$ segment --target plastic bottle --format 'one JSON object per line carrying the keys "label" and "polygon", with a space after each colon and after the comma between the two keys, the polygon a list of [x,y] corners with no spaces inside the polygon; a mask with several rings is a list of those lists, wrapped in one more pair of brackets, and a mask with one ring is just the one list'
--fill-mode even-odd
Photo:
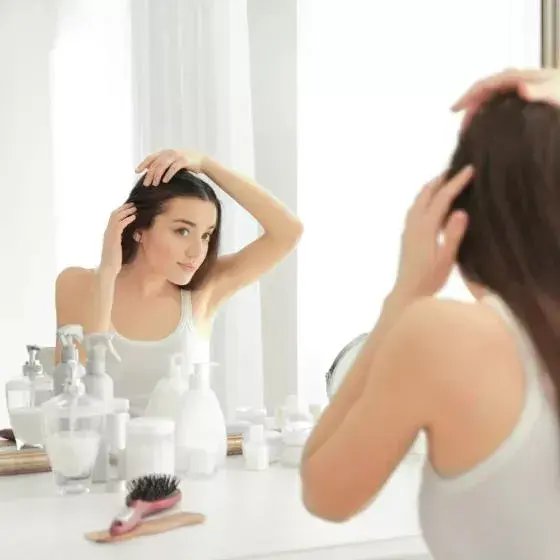
{"label": "plastic bottle", "polygon": [[269,450],[269,446],[266,440],[264,426],[261,424],[255,424],[250,427],[247,441],[244,444],[243,454],[245,459],[246,468],[250,470],[264,470],[268,468],[270,460]]}
{"label": "plastic bottle", "polygon": [[194,372],[190,377],[188,389],[182,396],[178,412],[175,419],[176,427],[176,469],[178,473],[195,476],[207,476],[211,475],[224,464],[227,452],[227,433],[225,420],[217,396],[210,386],[210,368],[212,363],[195,364]]}
{"label": "plastic bottle", "polygon": [[148,417],[160,417],[169,418],[175,420],[179,411],[183,394],[189,389],[189,376],[194,373],[194,365],[188,360],[184,354],[178,353],[171,357],[168,371],[166,375],[158,381],[151,395],[144,415]]}
{"label": "plastic bottle", "polygon": [[46,402],[42,406],[46,449],[60,494],[89,492],[89,485],[100,444],[105,432],[106,410],[104,403],[86,394],[84,385],[80,376],[77,362],[69,360],[71,374],[62,393]]}
{"label": "plastic bottle", "polygon": [[57,337],[61,346],[61,361],[57,365],[53,371],[53,391],[55,396],[63,392],[65,382],[70,376],[71,371],[68,362],[72,361],[76,362],[78,370],[78,375],[81,379],[85,374],[85,368],[80,362],[78,349],[75,342],[83,342],[84,335],[82,325],[71,324],[60,327],[57,331]]}

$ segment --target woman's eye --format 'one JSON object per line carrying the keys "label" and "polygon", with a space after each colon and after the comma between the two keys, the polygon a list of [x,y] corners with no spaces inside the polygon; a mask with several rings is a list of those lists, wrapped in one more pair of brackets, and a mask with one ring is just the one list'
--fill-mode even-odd
{"label": "woman's eye", "polygon": [[185,228],[180,228],[182,229],[178,229],[177,232],[179,235],[184,237],[185,236],[189,235],[189,230]]}
{"label": "woman's eye", "polygon": [[209,241],[211,237],[211,233],[207,232],[208,233],[203,234],[202,239],[205,241]]}

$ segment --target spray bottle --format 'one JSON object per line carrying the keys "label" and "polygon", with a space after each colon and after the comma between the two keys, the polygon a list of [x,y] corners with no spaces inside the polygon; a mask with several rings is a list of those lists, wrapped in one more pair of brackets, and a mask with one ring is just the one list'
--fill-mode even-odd
{"label": "spray bottle", "polygon": [[[121,361],[112,344],[113,333],[93,333],[86,335],[84,341],[87,353],[86,370],[86,375],[83,380],[89,396],[102,402],[108,415],[112,413],[114,401],[114,382],[106,370],[106,359],[108,350],[116,360]],[[110,480],[109,449],[108,434],[104,434],[101,442],[97,459],[93,471],[92,482],[106,482]]]}
{"label": "spray bottle", "polygon": [[91,333],[86,336],[84,341],[87,353],[86,370],[86,375],[84,379],[86,390],[89,395],[102,401],[107,404],[107,409],[110,410],[112,406],[114,395],[114,382],[106,370],[106,359],[108,351],[117,361],[121,361],[112,344],[113,333]]}
{"label": "spray bottle", "polygon": [[71,369],[69,365],[69,361],[75,361],[78,369],[77,373],[79,378],[85,377],[85,370],[79,359],[79,352],[76,343],[82,342],[84,335],[82,326],[73,324],[60,327],[57,331],[57,337],[62,348],[61,357],[61,361],[56,367],[53,372],[53,387],[55,396],[62,394],[65,383],[71,377]]}

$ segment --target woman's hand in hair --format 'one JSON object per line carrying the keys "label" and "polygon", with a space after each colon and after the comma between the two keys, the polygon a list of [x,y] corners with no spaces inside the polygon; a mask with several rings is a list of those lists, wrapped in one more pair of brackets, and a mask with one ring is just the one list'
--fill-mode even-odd
{"label": "woman's hand in hair", "polygon": [[124,229],[136,219],[136,207],[131,203],[127,203],[112,212],[104,234],[101,262],[99,268],[100,271],[113,277],[116,277],[122,268],[122,251],[121,242]]}
{"label": "woman's hand in hair", "polygon": [[457,252],[467,226],[468,218],[464,211],[455,211],[447,218],[451,206],[454,200],[471,179],[474,170],[469,166],[446,182],[441,175],[423,187],[408,212],[402,237],[400,261],[397,279],[393,292],[409,300],[421,297],[432,296],[444,286],[456,261]]}
{"label": "woman's hand in hair", "polygon": [[197,173],[203,172],[203,167],[205,156],[197,151],[191,150],[180,150],[166,149],[150,155],[136,167],[137,174],[146,171],[144,179],[144,186],[158,186],[161,182],[168,183],[179,170],[184,169]]}
{"label": "woman's hand in hair", "polygon": [[540,101],[560,106],[560,71],[556,69],[528,69],[524,70],[514,69],[508,69],[482,79],[478,81],[468,89],[452,107],[453,112],[465,111],[465,116],[463,120],[463,127],[468,123],[481,104],[497,93],[505,91],[516,90],[520,96],[528,101]]}

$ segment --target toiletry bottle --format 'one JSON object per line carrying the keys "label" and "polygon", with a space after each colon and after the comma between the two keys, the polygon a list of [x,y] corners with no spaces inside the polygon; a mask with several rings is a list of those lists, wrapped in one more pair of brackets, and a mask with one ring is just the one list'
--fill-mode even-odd
{"label": "toiletry bottle", "polygon": [[[103,403],[108,415],[113,412],[114,400],[114,381],[106,371],[106,355],[109,350],[117,360],[118,358],[111,342],[114,333],[93,333],[86,335],[84,341],[87,353],[86,370],[84,381],[87,393],[92,397],[97,399]],[[100,442],[98,456],[93,471],[92,482],[107,482],[110,478],[109,449],[109,434],[104,434]]]}
{"label": "toiletry bottle", "polygon": [[29,357],[22,369],[22,374],[18,377],[9,381],[5,386],[7,406],[10,424],[15,436],[17,448],[28,447],[41,447],[43,443],[41,404],[52,397],[52,391],[53,385],[51,377],[45,373],[41,364],[37,358],[39,347],[34,345],[28,345],[27,349]]}
{"label": "toiletry bottle", "polygon": [[61,394],[54,397],[42,405],[45,446],[59,492],[63,494],[87,492],[101,441],[105,434],[106,410],[104,403],[86,394],[77,363],[72,359],[68,362],[70,369],[70,375]]}
{"label": "toiletry bottle", "polygon": [[31,398],[30,407],[38,406],[50,399],[53,395],[53,380],[51,376],[45,373],[43,367],[38,358],[40,348],[35,345],[27,345],[28,359],[23,366],[23,374],[31,380]]}
{"label": "toiletry bottle", "polygon": [[260,424],[256,424],[251,426],[249,431],[247,440],[244,444],[243,454],[245,459],[246,468],[250,470],[264,470],[268,468],[270,460],[269,453],[269,447],[265,435],[264,425]]}
{"label": "toiletry bottle", "polygon": [[[211,475],[224,464],[227,453],[227,433],[225,419],[215,392],[210,388],[210,371],[211,363],[195,364],[194,372],[190,377],[188,390],[182,395],[180,407],[175,420],[176,426],[176,451],[177,473],[189,475],[198,474]],[[191,455],[194,461],[192,470],[190,463]]]}
{"label": "toiletry bottle", "polygon": [[189,378],[194,372],[194,365],[187,358],[184,354],[178,353],[171,356],[169,367],[167,374],[158,381],[151,395],[145,411],[144,416],[151,417],[162,417],[174,420],[178,414],[181,403],[181,398],[189,386]]}
{"label": "toiletry bottle", "polygon": [[85,370],[79,359],[79,352],[75,342],[82,342],[84,335],[82,326],[71,324],[60,327],[57,331],[57,335],[61,348],[61,361],[56,366],[53,372],[54,395],[60,395],[63,391],[65,382],[70,377],[70,369],[68,363],[71,360],[75,361],[79,370],[79,377],[85,376]]}

